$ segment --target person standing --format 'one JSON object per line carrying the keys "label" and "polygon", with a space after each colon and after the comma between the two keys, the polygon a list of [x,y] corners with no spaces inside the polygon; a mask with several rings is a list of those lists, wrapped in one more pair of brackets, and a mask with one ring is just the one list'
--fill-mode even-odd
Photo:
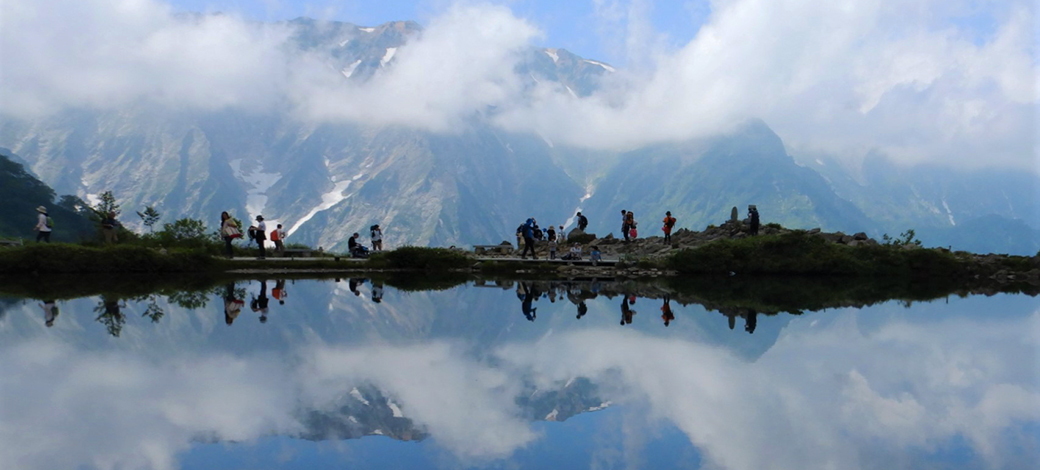
{"label": "person standing", "polygon": [[664,233],[664,244],[671,244],[671,233],[674,226],[676,222],[676,218],[671,215],[670,211],[666,211],[666,215],[663,221],[663,225],[662,229]]}
{"label": "person standing", "polygon": [[36,208],[38,215],[38,221],[33,230],[38,232],[36,239],[37,243],[41,241],[49,243],[52,230],[52,224],[51,219],[48,215],[46,207],[41,205]]}
{"label": "person standing", "polygon": [[266,225],[262,215],[258,215],[256,218],[257,223],[255,233],[255,237],[258,247],[258,255],[257,259],[266,259],[266,253],[265,245],[266,237]]}
{"label": "person standing", "polygon": [[621,229],[623,236],[623,241],[628,242],[630,238],[629,234],[628,213],[626,210],[622,209],[621,211],[622,219],[622,224]]}
{"label": "person standing", "polygon": [[382,251],[383,248],[382,245],[383,236],[379,224],[371,226],[371,238],[373,249],[373,251]]}
{"label": "person standing", "polygon": [[749,213],[748,213],[750,225],[750,229],[749,231],[752,236],[757,235],[758,233],[760,222],[759,214],[757,210],[757,206],[753,205],[749,205]]}
{"label": "person standing", "polygon": [[526,259],[526,254],[530,251],[532,258],[537,259],[535,248],[534,232],[536,225],[534,218],[529,218],[522,226],[522,234],[524,241],[524,248],[521,254],[521,259]]}
{"label": "person standing", "polygon": [[585,232],[588,222],[587,218],[580,212],[576,213],[577,221],[577,228],[583,232]]}
{"label": "person standing", "polygon": [[232,243],[233,239],[241,236],[239,229],[233,218],[225,210],[221,214],[221,234],[225,244],[225,256],[230,260],[233,256],[233,250]]}
{"label": "person standing", "polygon": [[275,244],[275,252],[282,257],[285,249],[283,241],[285,237],[285,233],[282,228],[282,224],[277,224],[276,229],[271,232],[270,240]]}
{"label": "person standing", "polygon": [[626,215],[626,221],[629,232],[625,239],[632,239],[636,238],[637,234],[637,223],[634,218],[634,211],[628,211]]}

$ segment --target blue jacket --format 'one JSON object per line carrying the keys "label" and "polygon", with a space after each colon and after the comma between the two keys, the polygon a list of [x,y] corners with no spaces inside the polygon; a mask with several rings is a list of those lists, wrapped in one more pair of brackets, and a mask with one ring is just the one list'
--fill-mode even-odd
{"label": "blue jacket", "polygon": [[533,229],[534,225],[534,221],[532,218],[528,218],[523,227],[523,238],[534,238]]}

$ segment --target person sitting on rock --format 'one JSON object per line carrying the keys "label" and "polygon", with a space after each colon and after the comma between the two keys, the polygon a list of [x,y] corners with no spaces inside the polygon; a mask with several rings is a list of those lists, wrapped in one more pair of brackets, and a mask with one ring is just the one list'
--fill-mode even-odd
{"label": "person sitting on rock", "polygon": [[580,244],[575,243],[569,251],[568,254],[563,257],[564,260],[582,260],[582,250]]}
{"label": "person sitting on rock", "polygon": [[367,248],[362,244],[358,242],[359,237],[359,233],[355,232],[352,236],[348,241],[348,249],[352,257],[357,258],[368,258],[368,252]]}

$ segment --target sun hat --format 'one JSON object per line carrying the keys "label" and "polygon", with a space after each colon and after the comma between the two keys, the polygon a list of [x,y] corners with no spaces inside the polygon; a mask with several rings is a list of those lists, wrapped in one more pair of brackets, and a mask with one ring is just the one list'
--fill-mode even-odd
{"label": "sun hat", "polygon": [[38,206],[36,209],[38,212],[46,214],[47,213],[47,209],[45,207],[41,205],[42,206]]}

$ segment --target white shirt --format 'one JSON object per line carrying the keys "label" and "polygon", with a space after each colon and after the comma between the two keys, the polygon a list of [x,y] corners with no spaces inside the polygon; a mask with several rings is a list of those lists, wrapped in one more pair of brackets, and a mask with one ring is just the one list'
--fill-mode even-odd
{"label": "white shirt", "polygon": [[52,232],[51,228],[47,226],[47,215],[39,212],[38,217],[38,222],[36,228],[38,231],[45,232]]}
{"label": "white shirt", "polygon": [[372,241],[381,241],[382,239],[382,235],[381,230],[375,230],[373,231],[372,232],[372,238],[371,236]]}

